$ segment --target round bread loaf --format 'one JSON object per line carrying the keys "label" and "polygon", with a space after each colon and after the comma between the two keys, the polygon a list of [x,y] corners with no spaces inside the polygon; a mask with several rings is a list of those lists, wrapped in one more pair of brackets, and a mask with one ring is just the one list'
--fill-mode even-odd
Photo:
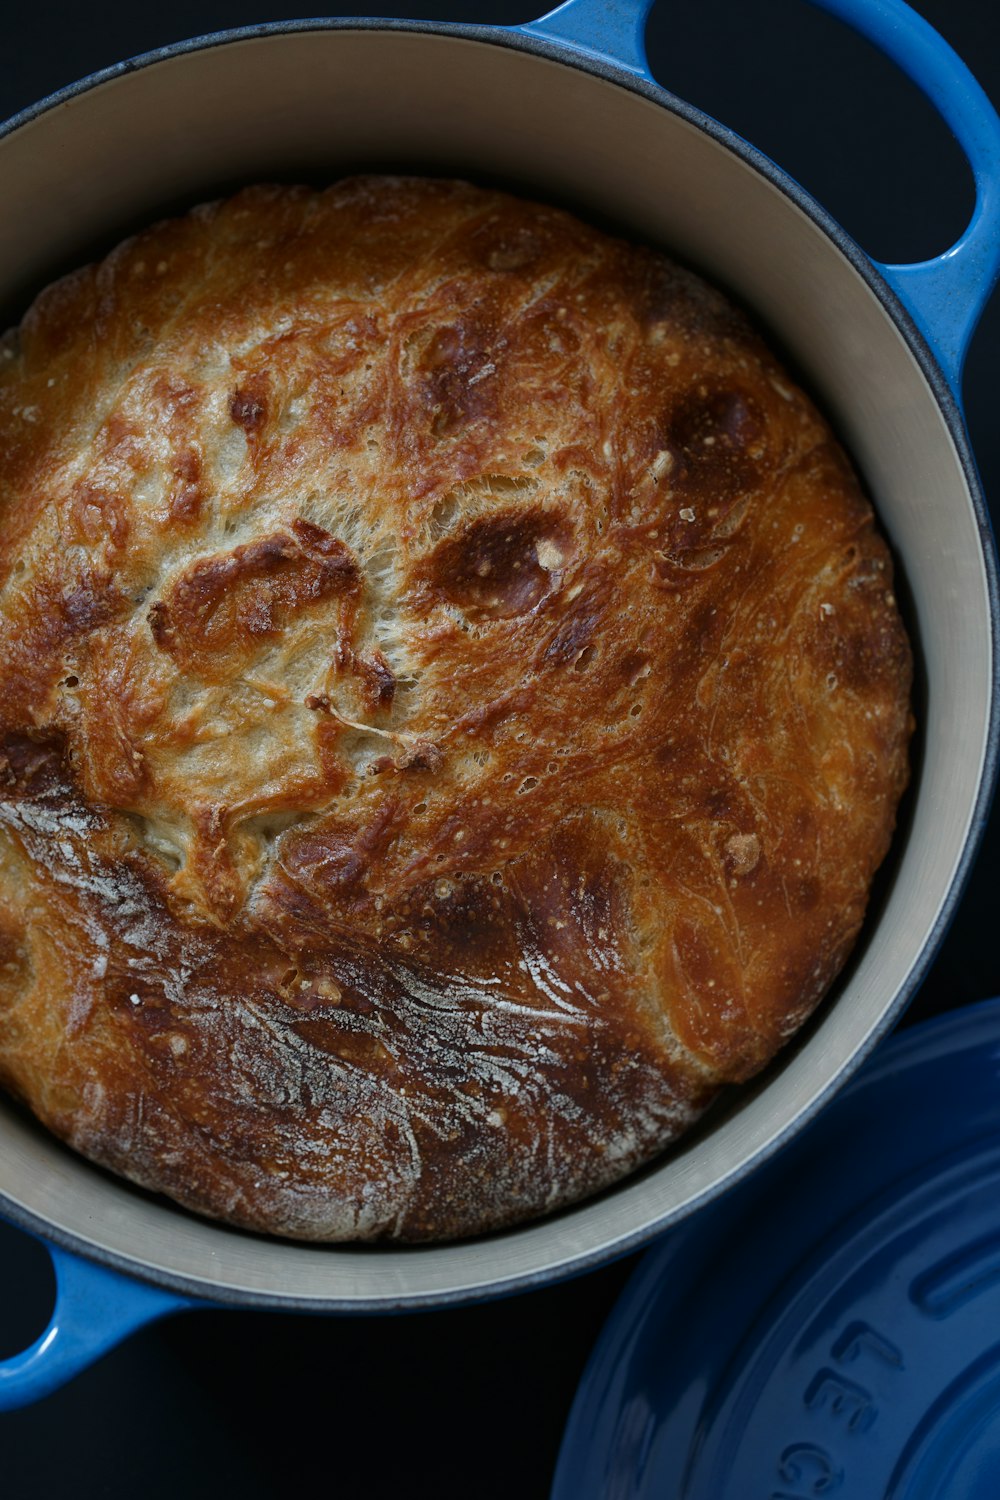
{"label": "round bread loaf", "polygon": [[854,476],[826,425],[733,306],[658,253],[607,237],[560,211],[456,182],[364,177],[325,190],[258,187],[153,228],[44,292],[0,350],[0,1078],[58,1137],[115,1172],[237,1226],[314,1239],[441,1239],[496,1229],[606,1187],[674,1140],[723,1086],[757,1072],[817,1005],[853,944],[905,783],[911,658],[893,597],[890,558]]}

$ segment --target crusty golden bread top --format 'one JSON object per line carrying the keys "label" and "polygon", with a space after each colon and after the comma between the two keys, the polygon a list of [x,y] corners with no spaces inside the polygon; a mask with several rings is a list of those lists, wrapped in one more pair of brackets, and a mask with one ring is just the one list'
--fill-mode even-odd
{"label": "crusty golden bread top", "polygon": [[152,229],[46,291],[0,349],[0,1077],[50,1128],[92,1158],[191,1207],[248,1227],[313,1238],[444,1237],[493,1228],[577,1199],[645,1161],[701,1110],[719,1084],[754,1074],[813,1009],[851,948],[906,778],[910,654],[892,596],[890,560],[847,462],[821,419],[732,306],[661,255],[608,238],[561,212],[456,182],[363,177],[326,190],[255,188]]}

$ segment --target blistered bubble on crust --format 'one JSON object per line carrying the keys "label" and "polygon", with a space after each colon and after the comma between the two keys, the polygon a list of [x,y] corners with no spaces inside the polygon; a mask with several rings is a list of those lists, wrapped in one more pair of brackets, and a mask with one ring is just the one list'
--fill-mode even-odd
{"label": "blistered bubble on crust", "polygon": [[448,1238],[494,1229],[575,1201],[649,1160],[699,1115],[719,1086],[754,1074],[814,1008],[851,949],[906,779],[910,655],[892,595],[891,562],[853,475],[825,425],[736,311],[689,273],[548,208],[457,183],[362,177],[321,192],[260,187],[152,229],[44,293],[0,352],[0,1078],[67,1142],[131,1179],[240,1226],[308,1238]]}

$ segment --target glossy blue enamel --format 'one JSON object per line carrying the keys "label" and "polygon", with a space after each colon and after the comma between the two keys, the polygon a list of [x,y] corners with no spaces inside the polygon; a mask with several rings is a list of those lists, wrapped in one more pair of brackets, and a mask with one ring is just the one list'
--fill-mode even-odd
{"label": "glossy blue enamel", "polygon": [[[1000,122],[990,101],[965,64],[933,28],[901,0],[809,0],[813,4],[853,27],[895,61],[937,108],[962,145],[974,174],[977,198],[972,219],[959,241],[938,258],[907,265],[873,263],[903,304],[924,337],[957,398],[970,337],[1000,272]],[[643,37],[652,0],[570,0],[537,21],[519,29],[527,35],[557,42],[582,56],[607,59],[643,78],[650,79]]]}
{"label": "glossy blue enamel", "polygon": [[[977,206],[965,234],[945,255],[917,265],[876,267],[913,319],[958,399],[962,363],[971,333],[1000,271],[1000,121],[982,90],[951,48],[901,0],[810,0],[860,31],[896,61],[935,103],[965,149],[976,178]],[[29,1350],[0,1363],[0,1410],[26,1404],[52,1391],[142,1325],[183,1308],[206,1305],[139,1282],[49,1246],[57,1273],[57,1302],[49,1328]],[[570,0],[538,21],[511,31],[531,40],[557,46],[571,63],[574,57],[609,65],[612,71],[652,85],[644,48],[645,22],[653,0]],[[691,1232],[678,1231],[648,1264],[632,1303],[632,1323],[625,1344],[618,1340],[613,1388],[622,1391],[632,1378],[631,1350],[649,1346],[643,1315],[648,1301],[655,1337],[674,1338],[656,1301],[661,1278],[692,1276],[715,1241],[698,1237],[703,1219],[696,1220]],[[614,1431],[630,1458],[626,1473],[640,1478],[657,1458],[652,1446],[658,1439],[643,1397],[637,1396]],[[790,1449],[774,1500],[832,1493],[835,1482],[815,1467],[819,1461],[808,1444]],[[649,1490],[586,1488],[589,1476],[576,1469],[571,1442],[564,1452],[557,1489],[560,1500],[595,1495],[648,1494]],[[987,1366],[962,1395],[963,1411],[982,1413],[1000,1391],[1000,1363]],[[755,1175],[750,1186],[712,1210],[705,1223],[722,1236],[752,1195],[755,1205],[762,1179]],[[920,1451],[912,1460],[915,1485],[950,1461],[951,1437]],[[970,1438],[955,1461],[967,1465],[960,1478],[967,1485],[973,1469],[992,1462],[988,1437],[978,1444]],[[700,1388],[690,1379],[677,1395],[677,1419],[689,1413]],[[592,1418],[610,1450],[610,1397]],[[936,1490],[907,1489],[907,1500],[922,1500]],[[717,1308],[709,1308],[709,1324],[721,1338]],[[186,48],[182,45],[149,57],[152,62]],[[742,1266],[739,1273],[749,1297],[754,1291]],[[975,1421],[962,1417],[962,1432],[971,1432]],[[580,1447],[580,1419],[575,1416],[575,1441]],[[716,1499],[722,1491],[689,1491]],[[1000,1472],[995,1487],[982,1494],[1000,1495]],[[959,1492],[977,1497],[980,1492],[968,1487]],[[116,75],[113,68],[90,83]],[[829,1116],[807,1136],[811,1141]],[[666,1489],[671,1500],[682,1491]]]}
{"label": "glossy blue enamel", "polygon": [[517,28],[525,35],[558,42],[571,50],[587,57],[607,60],[653,82],[646,56],[644,37],[647,19],[654,0],[564,0],[563,4],[536,21]]}
{"label": "glossy blue enamel", "polygon": [[675,1231],[648,1254],[609,1321],[580,1387],[564,1440],[551,1500],[714,1500],[733,1494],[792,1500],[839,1494],[864,1500],[994,1500],[1000,1489],[1000,1211],[1000,999],[928,1022],[892,1040],[826,1113],[746,1186]]}
{"label": "glossy blue enamel", "polygon": [[46,1331],[28,1349],[0,1363],[0,1411],[26,1405],[49,1394],[139,1328],[195,1303],[127,1277],[48,1245],[56,1276],[56,1300]]}
{"label": "glossy blue enamel", "polygon": [[955,134],[968,159],[976,182],[976,205],[966,232],[945,254],[928,261],[907,265],[877,265],[927,340],[956,394],[959,390],[963,365],[971,335],[1000,272],[1000,120],[990,101],[965,64],[929,24],[900,0],[811,0],[853,27],[893,59],[922,90]]}

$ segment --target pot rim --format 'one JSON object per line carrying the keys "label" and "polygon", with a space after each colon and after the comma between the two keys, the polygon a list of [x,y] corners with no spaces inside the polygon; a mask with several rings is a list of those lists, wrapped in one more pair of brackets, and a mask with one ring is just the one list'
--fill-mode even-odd
{"label": "pot rim", "polygon": [[[842,226],[792,177],[739,134],[652,80],[606,57],[577,50],[574,44],[547,40],[516,27],[369,17],[321,17],[255,24],[197,36],[157,48],[89,74],[0,122],[0,142],[44,115],[105,84],[163,62],[218,47],[296,33],[345,31],[404,32],[460,39],[530,53],[615,84],[667,110],[737,155],[811,220],[850,263],[891,319],[916,361],[944,418],[967,486],[975,518],[990,608],[992,672],[987,732],[978,787],[965,843],[936,919],[886,1010],[852,1057],[767,1145],[689,1202],[631,1232],[544,1269],[501,1276],[484,1285],[379,1298],[289,1297],[279,1293],[241,1290],[154,1267],[88,1241],[14,1202],[0,1188],[0,1212],[10,1223],[81,1258],[104,1265],[124,1275],[200,1301],[250,1309],[359,1314],[466,1305],[539,1288],[581,1275],[642,1249],[664,1231],[735,1187],[797,1135],[847,1082],[900,1017],[918,989],[956,913],[986,827],[1000,763],[1000,578],[992,526],[965,426],[960,396],[952,389],[928,341],[874,263]],[[564,1212],[586,1212],[586,1200]],[[481,1237],[464,1243],[480,1246]]]}

